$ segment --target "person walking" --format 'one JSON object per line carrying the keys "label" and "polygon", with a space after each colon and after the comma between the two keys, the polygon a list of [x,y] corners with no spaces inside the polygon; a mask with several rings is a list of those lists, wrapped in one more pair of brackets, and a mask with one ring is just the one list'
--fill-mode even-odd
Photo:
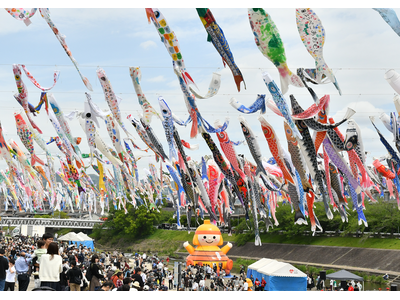
{"label": "person walking", "polygon": [[55,242],[51,242],[48,246],[46,254],[42,254],[41,259],[40,257],[39,278],[41,283],[41,287],[45,286],[53,289],[57,291],[61,291],[60,280],[60,274],[63,270],[62,263],[62,258],[59,254],[58,244]]}
{"label": "person walking", "polygon": [[6,272],[9,268],[9,262],[7,258],[5,256],[4,258],[5,252],[5,251],[2,247],[0,250],[0,291],[4,291],[6,279]]}
{"label": "person walking", "polygon": [[89,291],[95,291],[97,287],[101,286],[100,285],[100,279],[104,279],[104,275],[100,273],[100,269],[98,264],[99,262],[99,258],[97,254],[93,254],[89,268],[90,268],[90,272],[91,276],[90,280]]}
{"label": "person walking", "polygon": [[15,267],[17,275],[18,286],[18,290],[21,291],[26,291],[29,285],[30,280],[29,271],[29,265],[32,259],[31,255],[22,251],[18,254],[16,254],[18,258],[17,259],[15,263]]}
{"label": "person walking", "polygon": [[9,291],[7,290],[14,291],[15,286],[16,272],[14,264],[15,266],[15,261],[14,259],[10,259],[9,262],[9,267],[7,271],[6,270],[6,275],[4,291]]}
{"label": "person walking", "polygon": [[83,278],[82,273],[82,272],[76,265],[76,261],[72,261],[71,264],[71,269],[68,270],[67,273],[68,286],[70,287],[70,291],[81,291],[80,286]]}

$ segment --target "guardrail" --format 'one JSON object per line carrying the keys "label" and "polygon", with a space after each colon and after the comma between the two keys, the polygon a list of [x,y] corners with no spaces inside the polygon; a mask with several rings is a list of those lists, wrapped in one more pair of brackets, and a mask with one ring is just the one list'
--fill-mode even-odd
{"label": "guardrail", "polygon": [[52,227],[59,228],[72,228],[89,229],[93,229],[94,225],[104,223],[100,220],[93,220],[71,219],[56,219],[50,218],[52,219],[46,218],[26,218],[6,217],[2,216],[0,222],[0,226],[17,226],[21,225],[36,226]]}

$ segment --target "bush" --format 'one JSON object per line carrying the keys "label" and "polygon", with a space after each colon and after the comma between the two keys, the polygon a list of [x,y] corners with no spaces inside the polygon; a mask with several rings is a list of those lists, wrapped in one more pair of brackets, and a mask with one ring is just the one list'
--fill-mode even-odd
{"label": "bush", "polygon": [[235,240],[236,245],[238,246],[242,246],[249,242],[253,239],[254,239],[254,234],[252,233],[248,233],[246,234],[238,234]]}

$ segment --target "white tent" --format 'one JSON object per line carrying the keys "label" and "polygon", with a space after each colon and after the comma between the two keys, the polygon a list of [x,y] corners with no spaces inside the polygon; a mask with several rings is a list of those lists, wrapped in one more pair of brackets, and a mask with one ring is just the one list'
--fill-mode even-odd
{"label": "white tent", "polygon": [[81,232],[77,234],[74,232],[70,232],[65,235],[61,236],[58,240],[63,241],[68,241],[72,244],[74,244],[74,243],[78,246],[82,244],[82,245],[92,249],[94,249],[94,244],[93,239],[92,239],[85,234]]}
{"label": "white tent", "polygon": [[274,276],[287,277],[307,277],[307,275],[290,264],[281,262],[278,262],[270,267],[267,264],[266,268],[263,268],[260,272],[266,275]]}
{"label": "white tent", "polygon": [[258,277],[259,274],[257,273],[258,269],[259,269],[275,260],[271,259],[263,258],[248,266],[247,274],[247,278],[251,278],[250,277],[252,274],[254,278],[257,278],[260,280],[262,278],[258,278]]}
{"label": "white tent", "polygon": [[84,241],[84,239],[76,234],[75,232],[70,232],[58,238],[58,240],[63,241]]}
{"label": "white tent", "polygon": [[79,232],[77,235],[83,239],[83,241],[92,241],[93,239],[89,237],[89,236],[82,232]]}

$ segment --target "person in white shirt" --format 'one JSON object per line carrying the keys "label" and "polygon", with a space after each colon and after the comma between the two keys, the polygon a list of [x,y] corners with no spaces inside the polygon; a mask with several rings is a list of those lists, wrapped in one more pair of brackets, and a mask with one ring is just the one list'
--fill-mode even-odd
{"label": "person in white shirt", "polygon": [[192,291],[198,291],[199,285],[195,280],[192,285]]}
{"label": "person in white shirt", "polygon": [[16,272],[15,265],[15,261],[14,259],[10,259],[9,262],[9,267],[6,271],[6,275],[4,291],[9,291],[7,290],[14,291],[15,286]]}
{"label": "person in white shirt", "polygon": [[203,277],[199,282],[199,285],[200,291],[204,291],[205,285],[205,281]]}
{"label": "person in white shirt", "polygon": [[247,281],[244,281],[242,291],[248,291],[248,285]]}
{"label": "person in white shirt", "polygon": [[145,272],[141,272],[141,275],[143,283],[146,283],[147,277],[146,273]]}
{"label": "person in white shirt", "polygon": [[58,253],[58,246],[56,242],[51,242],[48,247],[47,254],[44,254],[41,256],[39,272],[39,278],[41,282],[41,286],[46,286],[52,288],[57,291],[61,291],[60,282],[60,274],[62,271],[62,257]]}
{"label": "person in white shirt", "polygon": [[170,290],[173,289],[173,277],[172,273],[169,273],[168,277],[169,287]]}

